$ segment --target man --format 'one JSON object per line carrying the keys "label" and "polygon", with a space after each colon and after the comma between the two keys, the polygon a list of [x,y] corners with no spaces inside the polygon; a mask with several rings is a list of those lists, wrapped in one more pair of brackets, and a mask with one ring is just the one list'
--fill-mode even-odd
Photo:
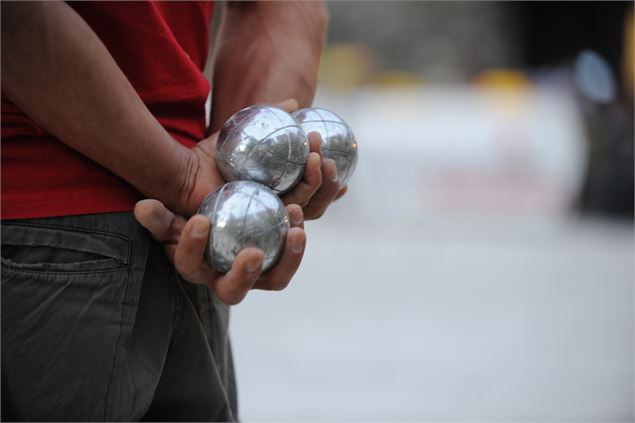
{"label": "man", "polygon": [[276,103],[289,111],[312,103],[318,64],[326,29],[326,11],[320,2],[279,3],[275,2],[226,4],[217,42],[210,127],[206,128],[204,106],[210,87],[201,72],[206,62],[208,31],[214,5],[204,2],[2,3],[2,406],[3,420],[233,420],[237,418],[234,376],[227,333],[228,305],[240,302],[251,288],[282,290],[300,265],[305,243],[303,218],[318,218],[335,198],[341,195],[333,160],[321,160],[318,139],[311,136],[311,152],[302,183],[284,197],[293,224],[279,265],[262,274],[263,252],[252,247],[242,250],[228,274],[220,275],[203,262],[203,253],[209,231],[209,220],[194,214],[205,195],[223,183],[215,164],[214,147],[219,127],[234,112],[252,103]]}

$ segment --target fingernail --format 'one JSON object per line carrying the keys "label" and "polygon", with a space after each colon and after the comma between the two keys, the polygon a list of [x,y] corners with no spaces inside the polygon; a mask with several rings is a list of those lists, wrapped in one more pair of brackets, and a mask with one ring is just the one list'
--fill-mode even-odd
{"label": "fingernail", "polygon": [[297,254],[298,254],[302,252],[304,248],[304,239],[300,237],[295,237],[290,240],[292,253],[293,252]]}
{"label": "fingernail", "polygon": [[158,213],[153,214],[152,219],[153,222],[156,228],[165,228],[169,227],[170,224],[174,218],[174,214],[170,211],[165,212],[167,213],[163,213],[157,214]]}
{"label": "fingernail", "polygon": [[252,274],[257,272],[261,270],[262,266],[262,262],[257,259],[253,259],[255,260],[248,261],[246,264],[246,269],[249,274]]}
{"label": "fingernail", "polygon": [[303,209],[299,208],[293,212],[291,216],[292,218],[292,223],[295,225],[299,225],[301,224],[303,220],[303,215],[302,210]]}
{"label": "fingernail", "polygon": [[194,220],[192,224],[192,228],[191,233],[194,238],[204,238],[207,234],[207,225],[203,222],[199,220]]}
{"label": "fingernail", "polygon": [[337,167],[335,161],[331,159],[329,159],[332,163],[332,173],[331,178],[333,182],[337,182],[339,181],[337,171]]}

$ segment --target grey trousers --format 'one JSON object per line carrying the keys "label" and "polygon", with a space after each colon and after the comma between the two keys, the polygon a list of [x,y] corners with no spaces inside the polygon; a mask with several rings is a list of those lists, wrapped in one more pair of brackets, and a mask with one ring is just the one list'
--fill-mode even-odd
{"label": "grey trousers", "polygon": [[235,379],[227,330],[229,313],[227,307],[219,302],[207,287],[187,283],[178,276],[162,249],[135,220],[130,212],[54,218],[2,221],[2,311],[2,421],[231,421],[237,419]]}

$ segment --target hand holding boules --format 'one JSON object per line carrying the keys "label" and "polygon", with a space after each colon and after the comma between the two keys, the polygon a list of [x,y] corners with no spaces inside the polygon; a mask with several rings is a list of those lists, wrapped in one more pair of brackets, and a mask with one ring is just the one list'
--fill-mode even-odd
{"label": "hand holding boules", "polygon": [[209,219],[202,215],[195,215],[188,220],[173,213],[157,200],[149,199],[137,202],[134,212],[136,218],[152,235],[158,241],[162,243],[169,259],[175,264],[175,268],[184,279],[196,284],[204,284],[214,291],[217,297],[226,304],[238,304],[251,289],[280,290],[285,288],[298,268],[303,256],[306,239],[306,235],[303,229],[303,218],[302,209],[297,205],[290,205],[286,207],[290,220],[291,227],[287,233],[282,253],[277,264],[263,273],[264,254],[259,248],[247,247],[238,253],[231,268],[226,274],[222,274],[208,264],[204,259],[211,227]]}
{"label": "hand holding boules", "polygon": [[[286,205],[291,223],[278,264],[263,272],[265,254],[258,248],[247,246],[237,253],[230,269],[224,275],[205,262],[204,258],[212,228],[209,217],[197,214],[188,220],[171,212],[156,200],[142,200],[135,208],[135,215],[140,223],[149,230],[153,237],[162,243],[166,252],[180,274],[190,282],[205,284],[215,291],[219,299],[228,304],[237,304],[251,288],[278,290],[284,288],[298,268],[303,254],[306,237],[303,228],[303,218],[319,218],[331,202],[344,194],[346,187],[340,189],[334,159],[321,160],[320,135],[314,131],[308,134],[310,151],[302,177],[295,187],[280,197]],[[192,173],[196,178],[185,198],[200,202],[209,192],[211,186],[213,190],[222,183],[216,162],[216,135],[212,135],[193,149],[199,159],[199,171]],[[297,108],[297,103],[291,100],[280,104],[281,108],[291,112]],[[215,162],[213,166],[201,167],[209,158]]]}
{"label": "hand holding boules", "polygon": [[206,262],[224,274],[229,270],[237,255],[241,250],[247,247],[255,247],[264,252],[263,271],[269,270],[277,261],[283,249],[287,232],[290,227],[289,216],[285,207],[275,193],[263,185],[250,181],[235,181],[227,183],[206,197],[201,206],[198,213],[207,217],[211,223],[211,230],[205,256]]}
{"label": "hand holding boules", "polygon": [[227,181],[246,180],[261,183],[277,193],[285,193],[295,186],[301,179],[310,153],[308,140],[304,131],[286,111],[276,107],[264,105],[255,105],[241,110],[230,117],[221,129],[216,148],[216,157],[220,172]]}
{"label": "hand holding boules", "polygon": [[312,132],[316,132],[320,134],[321,142],[321,150],[323,159],[331,159],[335,161],[339,182],[341,186],[346,186],[355,169],[357,163],[358,147],[356,139],[351,129],[342,118],[333,112],[322,108],[305,108],[293,112],[292,116],[307,134]]}
{"label": "hand holding boules", "polygon": [[250,180],[262,183],[280,194],[284,204],[298,204],[302,206],[307,220],[321,217],[330,203],[344,195],[347,189],[346,184],[354,170],[357,159],[357,143],[351,130],[339,116],[325,109],[313,108],[298,110],[291,115],[276,107],[256,105],[241,110],[228,119],[221,130],[216,147],[216,157],[219,169],[226,180]]}
{"label": "hand holding boules", "polygon": [[357,161],[357,142],[350,127],[336,114],[325,109],[317,108],[307,108],[293,112],[292,116],[303,128],[308,135],[312,152],[318,152],[322,159],[322,178],[319,189],[310,198],[306,203],[301,203],[301,196],[293,195],[297,192],[307,188],[305,181],[309,178],[307,172],[303,181],[294,189],[294,193],[282,198],[286,204],[296,202],[302,205],[306,219],[313,219],[320,218],[330,204],[343,196],[348,190],[348,182],[355,169]]}

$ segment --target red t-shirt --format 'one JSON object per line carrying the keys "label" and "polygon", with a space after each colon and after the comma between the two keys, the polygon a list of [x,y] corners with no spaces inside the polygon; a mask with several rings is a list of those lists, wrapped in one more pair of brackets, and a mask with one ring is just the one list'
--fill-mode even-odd
{"label": "red t-shirt", "polygon": [[[205,136],[205,103],[210,90],[209,83],[203,73],[208,51],[208,32],[213,10],[213,2],[70,2],[70,6],[78,12],[99,37],[149,109],[176,141],[191,147]],[[3,219],[45,217],[132,210],[135,202],[142,197],[135,189],[106,169],[68,147],[41,129],[2,94],[1,158],[2,200],[1,215]]]}

